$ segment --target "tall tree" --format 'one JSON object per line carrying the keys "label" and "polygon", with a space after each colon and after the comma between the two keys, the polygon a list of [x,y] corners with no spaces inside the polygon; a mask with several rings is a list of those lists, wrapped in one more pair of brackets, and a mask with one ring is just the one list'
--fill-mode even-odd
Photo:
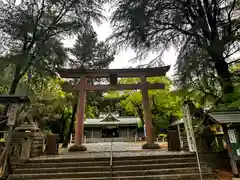
{"label": "tall tree", "polygon": [[[105,69],[109,67],[109,65],[114,59],[115,52],[110,50],[109,46],[106,42],[98,41],[97,36],[98,35],[94,32],[88,33],[90,32],[86,32],[82,34],[79,34],[73,48],[68,51],[71,53],[70,66],[74,68],[91,69]],[[99,108],[100,102],[101,100],[102,102],[102,93],[100,92],[89,92],[87,95],[87,104],[93,107],[95,107]],[[100,80],[96,79],[88,79],[88,83],[94,83]],[[75,79],[76,83],[80,79]],[[96,109],[95,113],[99,112]],[[94,114],[95,116],[99,114]]]}
{"label": "tall tree", "polygon": [[221,87],[224,93],[229,93],[233,92],[233,84],[228,64],[232,59],[233,55],[239,50],[240,28],[239,0],[166,0],[162,1],[156,0],[142,0],[138,1],[128,0],[119,0],[115,3],[116,9],[112,16],[111,21],[114,31],[113,38],[117,44],[131,46],[137,49],[142,53],[150,50],[154,50],[162,54],[163,50],[167,49],[174,44],[179,53],[177,67],[179,76],[182,81],[187,81],[195,76],[196,70],[205,69],[203,73],[210,72],[217,75]]}
{"label": "tall tree", "polygon": [[46,73],[55,74],[55,70],[64,64],[67,56],[61,41],[63,37],[75,34],[77,32],[79,33],[88,31],[92,31],[91,21],[101,22],[102,17],[101,13],[103,0],[89,0],[85,1],[79,0],[43,0],[39,1],[35,0],[22,0],[19,5],[14,2],[16,1],[8,1],[0,0],[0,28],[1,40],[0,51],[2,56],[1,61],[2,67],[7,67],[10,63],[13,67],[14,73],[12,82],[9,90],[9,94],[14,94],[20,80],[29,70],[43,74]]}
{"label": "tall tree", "polygon": [[116,54],[114,52],[110,50],[110,47],[106,42],[98,41],[96,32],[92,31],[93,32],[86,32],[78,35],[75,43],[73,48],[69,50],[71,51],[70,52],[73,57],[72,59],[71,57],[71,66],[75,67],[76,68],[93,69],[97,69],[108,68],[109,64],[114,60],[114,55]]}
{"label": "tall tree", "polygon": [[[87,69],[101,69],[108,68],[109,65],[114,59],[115,52],[111,51],[108,44],[104,42],[99,42],[97,38],[97,34],[93,31],[91,33],[87,32],[78,35],[75,43],[73,48],[69,49],[70,55],[71,56],[70,60],[69,65],[74,68]],[[93,117],[98,115],[98,111],[100,108],[101,101],[103,100],[101,92],[88,92],[86,99],[86,103],[87,105],[85,111],[85,117]],[[64,147],[67,147],[67,144],[70,139],[70,136],[73,130],[74,126],[75,115],[77,106],[78,94],[74,94],[73,108],[72,112],[74,113],[72,116],[70,127],[68,131],[68,137],[65,138]],[[88,83],[93,83],[99,80],[96,79],[88,79]],[[75,79],[73,83],[78,83],[80,79]]]}

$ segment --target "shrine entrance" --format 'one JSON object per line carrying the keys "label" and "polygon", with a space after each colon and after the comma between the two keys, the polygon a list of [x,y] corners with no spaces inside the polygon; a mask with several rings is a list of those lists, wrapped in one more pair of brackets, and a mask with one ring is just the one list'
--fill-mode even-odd
{"label": "shrine entrance", "polygon": [[107,127],[102,128],[102,138],[114,138],[119,137],[119,132],[118,127],[113,127],[109,126],[111,127],[105,126]]}
{"label": "shrine entrance", "polygon": [[[122,69],[102,69],[98,70],[74,69],[60,69],[58,72],[62,78],[67,78],[71,79],[76,78],[80,78],[80,83],[72,85],[71,83],[67,82],[63,85],[63,89],[68,92],[77,91],[79,92],[79,98],[76,116],[75,143],[74,145],[69,148],[69,151],[85,151],[88,149],[83,145],[84,133],[84,115],[86,96],[86,91],[100,91],[104,92],[109,91],[134,90],[140,89],[142,93],[142,100],[144,115],[144,120],[146,131],[146,143],[141,147],[144,149],[158,149],[161,147],[159,145],[154,143],[153,134],[153,129],[151,109],[149,102],[148,89],[164,89],[164,84],[160,83],[149,83],[147,80],[148,77],[154,77],[165,76],[167,71],[170,69],[170,66],[163,66],[165,67],[149,68],[144,68]],[[142,80],[137,84],[118,84],[118,78],[139,78]],[[87,83],[88,78],[106,79],[110,79],[110,84],[98,84],[96,85]],[[107,134],[111,134],[109,129]]]}

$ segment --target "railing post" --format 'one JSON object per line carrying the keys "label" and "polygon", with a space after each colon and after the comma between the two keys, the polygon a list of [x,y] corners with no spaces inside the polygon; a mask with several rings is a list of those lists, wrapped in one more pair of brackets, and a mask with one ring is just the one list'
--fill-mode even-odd
{"label": "railing post", "polygon": [[113,146],[113,139],[112,137],[111,143],[110,156],[110,166],[112,169],[112,162],[113,156],[112,158],[113,154],[112,150]]}
{"label": "railing post", "polygon": [[190,109],[188,104],[187,104],[183,107],[184,117],[184,121],[185,129],[187,134],[189,149],[190,152],[195,152],[196,156],[199,169],[200,180],[203,180],[202,174],[201,165],[199,157],[196,143],[195,138],[195,137],[192,124],[192,117],[190,113]]}
{"label": "railing post", "polygon": [[10,165],[10,159],[8,164],[8,158],[10,158],[10,148],[12,137],[13,126],[11,125],[10,124],[8,131],[7,139],[4,152],[2,153],[1,158],[2,162],[1,160],[2,172],[2,176],[4,176],[8,174],[7,169],[8,168],[12,169],[10,168],[12,167],[8,167],[6,166]]}

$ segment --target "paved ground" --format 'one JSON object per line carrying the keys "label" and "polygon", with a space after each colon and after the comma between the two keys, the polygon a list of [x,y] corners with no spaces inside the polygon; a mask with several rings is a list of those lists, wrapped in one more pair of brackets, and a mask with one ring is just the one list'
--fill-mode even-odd
{"label": "paved ground", "polygon": [[[114,142],[112,147],[113,151],[113,155],[114,157],[125,156],[141,156],[158,155],[175,154],[179,154],[188,153],[186,152],[168,152],[166,148],[167,147],[167,143],[159,143],[161,148],[162,149],[156,150],[143,150],[141,145],[145,142]],[[87,158],[106,157],[110,157],[111,143],[109,142],[103,142],[99,143],[94,143],[84,144],[86,145],[88,150],[85,152],[68,152],[68,148],[62,149],[64,148],[60,148],[59,153],[59,155],[53,156],[43,156],[39,158],[42,159],[49,159],[70,158]],[[40,157],[36,158],[34,159],[40,159],[38,158]]]}
{"label": "paved ground", "polygon": [[[112,151],[115,152],[136,151],[142,151],[142,145],[146,142],[113,142]],[[98,143],[91,143],[83,144],[87,147],[87,151],[90,152],[110,152],[111,150],[111,142],[100,142]],[[167,143],[165,142],[161,143],[159,143],[159,144],[161,148],[162,149],[166,150],[167,146]],[[67,152],[67,149],[60,149],[60,154],[64,153],[63,154]]]}

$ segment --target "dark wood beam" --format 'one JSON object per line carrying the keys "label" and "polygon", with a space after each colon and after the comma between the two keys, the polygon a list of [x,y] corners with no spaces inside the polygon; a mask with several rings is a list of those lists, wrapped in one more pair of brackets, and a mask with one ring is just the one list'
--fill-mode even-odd
{"label": "dark wood beam", "polygon": [[141,68],[121,69],[107,69],[93,70],[73,69],[59,69],[58,71],[59,75],[63,78],[81,78],[79,77],[84,76],[87,78],[109,78],[111,74],[116,74],[118,78],[119,77],[123,77],[121,78],[128,77],[142,77],[140,76],[150,77],[165,76],[168,71],[170,68],[170,66],[162,66],[164,67],[148,68]]}
{"label": "dark wood beam", "polygon": [[[79,91],[83,89],[83,90],[88,91],[102,91],[104,92],[113,90],[114,91],[129,90],[133,90],[142,89],[143,85],[144,84],[126,84],[108,85],[94,85],[88,84],[84,87],[82,87],[79,85],[72,85],[67,83],[62,86],[63,90],[68,92],[75,91]],[[165,85],[161,83],[154,83],[152,84],[148,84],[146,85],[148,89],[164,89],[165,87]]]}
{"label": "dark wood beam", "polygon": [[4,104],[19,103],[29,103],[30,101],[28,97],[29,96],[24,96],[8,95],[0,95],[0,104]]}

